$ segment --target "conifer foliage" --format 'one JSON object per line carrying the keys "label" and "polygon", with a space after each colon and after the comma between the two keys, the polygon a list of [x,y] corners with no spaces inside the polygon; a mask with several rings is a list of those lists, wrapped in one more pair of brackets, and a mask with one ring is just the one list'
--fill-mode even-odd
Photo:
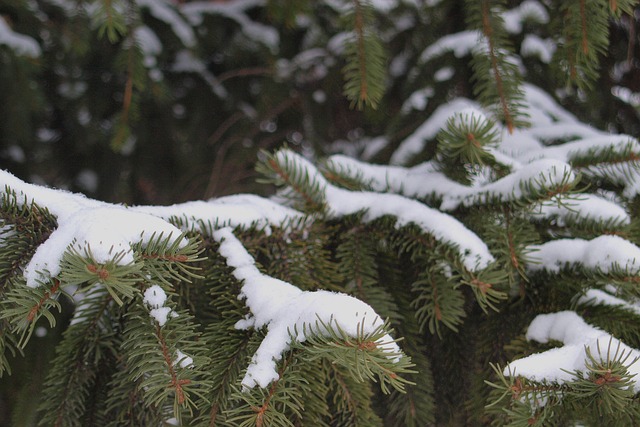
{"label": "conifer foliage", "polygon": [[[631,426],[640,423],[640,240],[639,230],[640,154],[636,52],[638,8],[632,0],[520,1],[293,1],[45,0],[0,6],[0,87],[12,108],[0,117],[1,155],[9,170],[0,171],[0,424],[55,426],[262,426],[599,425]],[[198,202],[156,195],[169,170],[192,175],[189,191],[203,195]],[[234,185],[250,177],[247,157],[255,166],[263,196],[236,191]]]}

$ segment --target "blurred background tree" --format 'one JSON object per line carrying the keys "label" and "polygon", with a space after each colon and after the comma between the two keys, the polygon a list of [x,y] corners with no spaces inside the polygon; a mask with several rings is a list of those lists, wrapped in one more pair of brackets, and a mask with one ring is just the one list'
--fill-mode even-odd
{"label": "blurred background tree", "polygon": [[[0,166],[29,181],[65,188],[107,201],[163,204],[247,191],[265,191],[265,187],[256,187],[253,169],[259,151],[286,143],[310,157],[340,152],[385,163],[403,139],[418,127],[438,106],[456,96],[473,96],[473,52],[463,45],[445,47],[431,59],[424,52],[445,36],[467,30],[472,14],[464,1],[405,1],[372,2],[365,24],[380,45],[369,68],[379,72],[371,81],[378,81],[376,107],[351,108],[352,100],[344,95],[343,89],[353,49],[345,42],[354,31],[353,3],[345,1],[147,1],[3,0],[0,4],[0,94]],[[596,127],[636,135],[640,125],[638,114],[640,83],[636,14],[622,14],[605,32],[609,47],[595,53],[603,63],[589,79],[589,88],[568,84],[553,67],[562,25],[558,11],[564,2],[529,1],[502,4],[508,11],[503,38],[517,55],[519,70],[527,80],[554,95],[562,105]]]}

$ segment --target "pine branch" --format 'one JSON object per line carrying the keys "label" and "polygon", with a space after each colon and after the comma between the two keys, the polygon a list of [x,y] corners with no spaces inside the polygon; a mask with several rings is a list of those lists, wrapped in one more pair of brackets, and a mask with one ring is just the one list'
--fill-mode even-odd
{"label": "pine branch", "polygon": [[377,34],[373,29],[372,16],[373,12],[368,0],[353,0],[353,8],[349,16],[354,33],[354,37],[346,42],[345,50],[347,63],[343,69],[343,73],[345,78],[344,93],[351,102],[351,108],[355,106],[359,109],[363,109],[368,104],[375,110],[385,92],[385,56],[383,48]]}
{"label": "pine branch", "polygon": [[363,383],[352,377],[339,365],[332,364],[326,361],[325,364],[329,373],[329,382],[330,392],[334,397],[332,408],[332,425],[343,426],[381,427],[383,424],[382,420],[377,416],[372,406],[372,395],[371,386],[367,383]]}
{"label": "pine branch", "polygon": [[304,410],[304,396],[309,387],[301,372],[299,364],[295,360],[295,355],[290,352],[283,359],[278,371],[279,379],[271,383],[268,388],[255,388],[248,392],[236,391],[234,398],[242,403],[228,412],[227,422],[241,427],[294,426],[292,420],[301,417]]}
{"label": "pine branch", "polygon": [[471,185],[474,172],[485,166],[496,164],[495,157],[484,148],[498,143],[499,131],[491,120],[478,111],[467,111],[455,114],[447,120],[446,124],[437,135],[438,143],[436,154],[436,158],[443,171],[449,178],[466,185]]}
{"label": "pine branch", "polygon": [[571,0],[561,4],[562,29],[564,44],[560,46],[564,57],[563,69],[568,84],[574,85],[580,89],[589,89],[597,77],[600,57],[606,52],[609,43],[608,32],[609,6],[607,2],[596,0]]}
{"label": "pine branch", "polygon": [[[123,334],[122,349],[127,356],[127,370],[132,381],[141,380],[138,387],[142,392],[143,398],[147,405],[172,408],[171,415],[180,420],[184,413],[192,415],[195,407],[193,396],[204,398],[203,392],[210,386],[202,370],[207,360],[205,348],[198,341],[199,334],[195,332],[192,317],[185,312],[177,312],[173,315],[168,315],[166,323],[162,324],[143,304],[141,297],[137,297],[128,311],[127,324]],[[194,360],[187,362],[182,355],[187,355]]]}
{"label": "pine branch", "polygon": [[102,37],[106,36],[110,43],[115,43],[127,32],[127,28],[125,16],[123,10],[126,6],[119,0],[102,0],[92,19],[98,28],[98,36]]}
{"label": "pine branch", "polygon": [[299,165],[294,156],[287,155],[286,151],[282,151],[285,155],[278,156],[279,153],[274,154],[264,153],[266,159],[257,165],[256,170],[268,179],[264,182],[275,184],[277,186],[289,185],[294,192],[286,192],[282,195],[295,201],[296,197],[301,197],[306,212],[322,212],[325,208],[325,202],[323,193],[324,189],[322,183],[309,174],[309,172]]}
{"label": "pine branch", "polygon": [[103,368],[110,365],[120,340],[113,331],[110,315],[113,299],[103,287],[96,285],[89,289],[81,304],[77,309],[71,324],[64,334],[63,340],[57,348],[57,354],[45,383],[44,395],[49,397],[42,401],[39,411],[42,415],[40,425],[69,426],[81,426],[89,404],[98,391],[95,387],[98,373]]}
{"label": "pine branch", "polygon": [[61,313],[61,306],[57,299],[58,298],[61,284],[59,280],[54,279],[53,283],[49,287],[42,286],[35,288],[28,287],[24,285],[16,287],[7,294],[7,299],[1,302],[3,308],[0,319],[5,319],[12,324],[12,331],[22,334],[18,345],[23,348],[29,340],[35,328],[36,322],[42,315],[47,319],[51,327],[55,326],[56,322],[56,318],[52,312],[52,309],[56,309]]}
{"label": "pine branch", "polygon": [[[410,369],[414,366],[406,355],[390,353],[382,347],[393,343],[380,341],[387,335],[388,323],[379,326],[372,332],[365,335],[363,323],[358,325],[358,337],[350,337],[340,326],[336,321],[334,326],[319,319],[314,327],[308,326],[309,330],[302,331],[306,337],[305,343],[294,341],[291,347],[295,349],[304,349],[304,358],[308,360],[315,360],[319,358],[328,358],[335,364],[343,366],[352,377],[360,381],[365,381],[369,380],[379,382],[381,390],[387,395],[390,391],[389,386],[403,393],[405,384],[410,382],[399,375],[416,372]],[[315,330],[323,330],[324,334],[310,333]],[[293,331],[293,335],[298,335],[298,331]]]}
{"label": "pine branch", "polygon": [[412,283],[411,289],[415,296],[411,305],[415,312],[421,331],[427,326],[432,334],[441,334],[440,328],[441,324],[454,331],[458,331],[458,327],[466,316],[464,308],[465,300],[463,295],[454,280],[450,280],[441,271],[442,266],[428,269],[419,275],[417,280]]}
{"label": "pine branch", "polygon": [[493,2],[493,9],[488,0],[481,1],[466,1],[466,18],[469,29],[478,29],[483,37],[486,47],[474,52],[472,63],[475,83],[474,94],[486,105],[496,105],[495,112],[505,124],[511,134],[515,128],[526,126],[525,116],[521,109],[524,96],[520,88],[521,78],[516,66],[508,56],[513,50],[504,30],[504,23],[501,15],[504,10],[504,1]]}

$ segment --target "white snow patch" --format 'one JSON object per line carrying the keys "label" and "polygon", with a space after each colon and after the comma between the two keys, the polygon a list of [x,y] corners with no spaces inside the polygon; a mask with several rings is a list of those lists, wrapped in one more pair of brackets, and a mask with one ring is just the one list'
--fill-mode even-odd
{"label": "white snow patch", "polygon": [[194,47],[196,43],[196,38],[192,29],[189,25],[180,15],[170,2],[166,0],[136,0],[136,2],[140,8],[148,8],[149,12],[157,19],[166,23],[170,26],[175,35],[179,38],[185,47]]}
{"label": "white snow patch", "polygon": [[577,301],[578,304],[591,305],[601,305],[614,306],[622,308],[638,315],[640,315],[640,305],[636,304],[631,304],[627,301],[616,297],[600,289],[590,289],[582,296]]}
{"label": "white snow patch", "polygon": [[[113,207],[81,208],[69,216],[58,216],[59,223],[58,227],[45,242],[38,247],[34,255],[26,267],[24,273],[28,286],[35,287],[60,274],[60,263],[65,253],[70,247],[82,254],[86,249],[97,263],[105,263],[117,258],[119,266],[135,262],[131,245],[140,242],[145,246],[155,232],[157,237],[160,233],[174,242],[182,235],[181,231],[172,225],[161,219],[150,215],[134,212],[125,208],[113,205]],[[188,242],[184,238],[179,244],[183,246]],[[46,203],[38,205],[49,207]]]}
{"label": "white snow patch", "polygon": [[498,200],[505,201],[516,200],[524,195],[526,190],[534,190],[538,188],[551,187],[576,180],[576,178],[569,165],[563,162],[551,159],[543,159],[531,163],[498,180],[476,187],[463,187],[456,192],[447,194],[443,200],[440,208],[444,210],[454,210],[461,205],[466,206]]}
{"label": "white snow patch", "polygon": [[410,95],[401,108],[401,112],[405,114],[413,110],[423,111],[428,104],[429,99],[435,94],[433,87],[426,87],[422,89],[417,91],[416,91]]}
{"label": "white snow patch", "polygon": [[414,224],[443,242],[449,243],[456,248],[463,263],[468,270],[475,271],[484,268],[494,260],[485,243],[475,234],[468,229],[460,222],[451,216],[429,207],[417,201],[395,194],[384,194],[373,192],[357,192],[345,190],[329,184],[313,165],[299,155],[287,150],[281,150],[274,156],[285,165],[293,162],[310,178],[310,182],[315,182],[324,192],[329,216],[338,217],[365,211],[364,221],[370,221],[389,215],[396,217],[398,227],[410,224]]}
{"label": "white snow patch", "polygon": [[[308,333],[319,334],[326,333],[318,322],[339,327],[352,337],[357,337],[359,332],[370,333],[384,323],[369,305],[348,295],[326,291],[303,291],[288,283],[263,274],[256,268],[254,260],[235,236],[230,228],[223,228],[214,232],[213,238],[220,243],[219,253],[226,258],[227,265],[234,268],[234,276],[243,282],[239,298],[244,299],[251,315],[236,323],[236,328],[241,329],[267,327],[267,333],[253,357],[242,382],[243,388],[248,389],[258,386],[263,388],[279,378],[276,368],[276,362],[281,359],[282,353],[288,349],[291,342],[291,334],[296,334],[294,338],[299,342],[305,342]],[[389,357],[395,359],[399,356],[401,350],[388,334],[378,341],[378,346],[389,353]]]}
{"label": "white snow patch", "polygon": [[546,64],[550,63],[557,48],[556,43],[550,39],[543,39],[533,34],[527,34],[523,40],[520,50],[521,55],[525,57],[532,56],[538,57],[540,61]]}
{"label": "white snow patch", "polygon": [[254,6],[260,6],[264,5],[264,1],[249,0],[235,0],[228,2],[202,2],[202,1],[187,3],[181,7],[182,11],[192,24],[197,26],[201,24],[205,14],[214,14],[223,16],[237,22],[241,27],[243,32],[247,38],[265,45],[273,52],[277,52],[280,40],[278,32],[272,27],[260,23],[250,19],[244,11]]}
{"label": "white snow patch", "polygon": [[626,225],[630,224],[631,219],[627,212],[620,206],[613,202],[592,194],[581,194],[577,196],[555,198],[552,200],[545,202],[534,209],[532,216],[535,218],[557,218],[557,222],[559,226],[564,226],[567,220],[574,219],[583,219],[601,222],[608,221],[614,221],[617,223]]}
{"label": "white snow patch", "polygon": [[181,368],[191,368],[195,365],[194,364],[193,358],[187,355],[181,351],[180,350],[176,350],[176,357],[174,361],[174,365],[178,363]]}
{"label": "white snow patch", "polygon": [[522,32],[523,23],[528,20],[530,20],[541,24],[545,24],[549,22],[549,16],[545,7],[539,2],[535,0],[526,0],[518,6],[503,13],[504,25],[506,31],[512,34],[518,34]]}
{"label": "white snow patch", "polygon": [[193,53],[187,50],[182,50],[177,53],[172,69],[173,72],[191,72],[199,75],[210,87],[213,93],[220,98],[224,99],[229,95],[226,89],[207,68],[207,67],[199,58],[195,57]]}
{"label": "white snow patch", "polygon": [[186,221],[185,231],[196,229],[207,223],[235,226],[256,226],[265,228],[268,233],[270,226],[281,226],[288,221],[302,218],[302,214],[292,209],[281,206],[274,202],[254,195],[236,195],[204,202],[190,202],[166,207],[156,206],[126,207],[93,200],[81,195],[25,183],[6,171],[0,171],[0,188],[8,187],[16,193],[18,203],[23,204],[35,203],[39,206],[48,209],[57,219],[58,227],[43,244],[39,246],[24,271],[28,286],[35,287],[60,273],[60,263],[65,252],[71,248],[83,254],[87,251],[97,263],[104,263],[116,259],[120,266],[134,262],[134,255],[131,247],[135,244],[147,245],[152,237],[161,235],[169,240],[170,244],[178,243],[181,248],[188,243],[182,236],[182,231],[166,221],[172,217],[183,217]]}
{"label": "white snow patch", "polygon": [[586,268],[598,269],[605,273],[615,268],[627,269],[632,274],[638,273],[640,269],[640,248],[632,243],[618,236],[612,235],[603,235],[591,240],[577,239],[557,239],[538,245],[529,245],[528,250],[532,252],[528,269],[535,271],[544,269],[551,272],[559,272],[564,266],[580,265]]}
{"label": "white snow patch", "polygon": [[[565,311],[556,313],[539,315],[531,322],[526,335],[526,339],[546,343],[552,340],[564,342],[564,346],[539,353],[511,362],[504,369],[504,375],[517,375],[526,377],[534,381],[546,381],[562,383],[571,381],[576,379],[570,372],[579,371],[586,372],[586,348],[590,349],[593,357],[603,361],[607,361],[607,349],[611,348],[612,356],[616,349],[630,356],[626,363],[632,362],[636,358],[640,358],[640,352],[628,346],[604,331],[589,325],[577,314],[571,311]],[[637,380],[640,376],[640,360],[636,360],[629,368],[630,375],[635,375],[634,382],[634,392],[640,392],[640,386]]]}
{"label": "white snow patch", "polygon": [[177,317],[179,315],[169,307],[165,307],[164,305],[167,299],[167,296],[163,289],[158,285],[152,285],[146,289],[144,293],[143,302],[148,306],[150,315],[159,325],[161,327],[165,325],[169,318]]}
{"label": "white snow patch", "polygon": [[201,228],[201,224],[211,223],[220,226],[254,226],[258,228],[264,228],[268,233],[271,226],[283,226],[288,221],[302,218],[303,214],[293,209],[278,204],[271,200],[250,194],[238,194],[205,201],[195,201],[167,206],[137,206],[130,209],[134,211],[154,215],[166,219],[177,217],[186,221],[182,231],[189,231],[193,229],[199,229],[203,232],[208,231]]}
{"label": "white snow patch", "polygon": [[456,57],[460,58],[473,52],[482,50],[486,42],[479,31],[473,31],[469,30],[444,36],[439,39],[433,44],[428,47],[421,53],[419,61],[422,63],[428,62],[434,58],[442,55],[447,52],[453,52]]}
{"label": "white snow patch", "polygon": [[27,56],[35,58],[41,56],[41,49],[36,40],[31,37],[13,31],[2,16],[0,16],[0,45],[6,45],[18,55],[23,56]]}
{"label": "white snow patch", "polygon": [[158,285],[153,285],[145,290],[143,298],[143,302],[153,309],[163,307],[167,299],[167,296],[164,290]]}

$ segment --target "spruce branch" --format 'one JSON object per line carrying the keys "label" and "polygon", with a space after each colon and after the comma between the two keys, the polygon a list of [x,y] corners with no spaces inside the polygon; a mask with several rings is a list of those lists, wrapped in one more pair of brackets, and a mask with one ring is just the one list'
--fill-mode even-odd
{"label": "spruce branch", "polygon": [[[194,398],[205,398],[204,394],[210,385],[206,376],[202,371],[203,367],[208,359],[205,348],[198,340],[200,334],[196,332],[192,317],[184,311],[177,312],[163,324],[154,318],[142,302],[142,298],[138,296],[129,307],[126,326],[123,333],[122,349],[127,356],[127,370],[132,381],[140,381],[138,386],[147,405],[171,408],[172,415],[179,420],[184,414],[193,415],[195,408]],[[182,354],[192,357],[193,361],[186,362]]]}
{"label": "spruce branch", "polygon": [[437,135],[438,144],[436,154],[436,158],[443,171],[448,177],[465,185],[471,184],[473,179],[472,175],[474,171],[481,167],[495,164],[495,157],[484,148],[498,143],[499,131],[492,121],[478,111],[466,111],[455,114],[447,120],[446,124]]}
{"label": "spruce branch", "polygon": [[345,50],[347,64],[343,67],[343,73],[345,78],[344,93],[351,102],[351,106],[362,110],[367,104],[376,109],[385,91],[386,57],[384,50],[377,33],[373,28],[373,10],[368,0],[352,0],[353,8],[349,13],[350,25],[354,33],[352,38],[346,41]]}
{"label": "spruce branch", "polygon": [[[184,234],[175,238],[170,234],[166,236],[162,233],[157,233],[153,232],[149,239],[144,245],[140,242],[132,247],[132,250],[137,253],[143,264],[142,269],[152,277],[168,285],[170,280],[178,282],[188,283],[193,279],[202,277],[197,272],[199,268],[195,265],[205,259],[200,256],[202,252],[200,243],[197,238],[190,239]],[[188,240],[187,245],[183,244],[184,240]]]}
{"label": "spruce branch", "polygon": [[356,378],[351,377],[342,366],[328,362],[328,360],[323,363],[329,374],[329,386],[330,394],[334,396],[331,405],[333,416],[333,425],[348,426],[356,425],[357,426],[377,427],[383,425],[382,421],[375,413],[372,403],[373,394],[370,383],[360,381]]}
{"label": "spruce branch", "polygon": [[[349,372],[352,377],[364,382],[368,380],[379,382],[382,392],[386,394],[390,392],[389,386],[403,393],[405,384],[412,384],[400,375],[415,372],[410,369],[414,366],[407,355],[399,353],[392,353],[383,347],[396,343],[383,341],[388,337],[389,326],[387,322],[379,326],[370,333],[365,333],[364,324],[365,320],[358,325],[358,335],[353,337],[346,333],[336,321],[324,322],[319,316],[316,324],[312,326],[303,325],[303,334],[306,338],[305,342],[293,341],[292,348],[304,350],[303,358],[310,360],[321,358],[329,358],[332,363],[340,365]],[[298,330],[291,331],[294,337],[298,335]],[[323,331],[322,335],[313,331]]]}
{"label": "spruce branch", "polygon": [[17,346],[23,348],[29,340],[35,328],[37,320],[43,315],[46,319],[51,327],[55,326],[56,322],[56,318],[52,312],[53,308],[61,313],[61,306],[58,299],[61,289],[61,282],[55,278],[49,286],[40,286],[36,288],[32,288],[23,284],[15,287],[7,294],[7,298],[0,303],[3,309],[0,314],[0,319],[6,319],[11,325],[13,331],[22,335]]}
{"label": "spruce branch", "polygon": [[112,259],[104,263],[96,261],[91,251],[90,245],[86,246],[81,253],[73,244],[65,253],[60,264],[61,270],[59,279],[65,286],[86,284],[91,285],[98,283],[104,286],[117,304],[124,305],[123,300],[131,300],[138,291],[138,285],[142,278],[140,265],[136,263],[121,265],[121,261],[125,255],[125,251],[115,253]]}
{"label": "spruce branch", "polygon": [[279,379],[270,384],[268,388],[254,388],[250,392],[235,390],[234,399],[241,402],[240,406],[228,411],[228,417],[226,421],[232,425],[236,425],[244,427],[260,427],[275,426],[290,427],[294,426],[292,420],[301,418],[304,407],[304,399],[303,394],[308,388],[306,381],[301,375],[299,366],[296,362],[294,354],[290,351],[283,359],[278,371]]}
{"label": "spruce branch", "polygon": [[15,280],[21,272],[25,259],[29,259],[35,252],[38,246],[46,240],[57,226],[57,222],[55,218],[48,210],[37,205],[33,202],[29,203],[25,194],[24,200],[20,200],[14,190],[5,185],[4,192],[0,193],[0,296],[10,289]]}
{"label": "spruce branch", "polygon": [[96,10],[95,15],[91,18],[98,27],[98,34],[100,38],[106,36],[110,43],[115,43],[126,33],[127,29],[126,20],[123,11],[125,7],[121,0],[101,0],[100,5]]}
{"label": "spruce branch", "polygon": [[110,314],[113,310],[113,299],[101,285],[93,285],[87,292],[81,303],[77,308],[71,325],[65,331],[63,341],[57,349],[57,354],[53,362],[54,368],[49,371],[45,384],[45,395],[50,396],[41,402],[39,410],[42,415],[40,425],[71,426],[81,426],[86,412],[89,410],[90,404],[98,391],[95,387],[100,370],[110,366],[119,342],[111,321]]}
{"label": "spruce branch", "polygon": [[511,133],[518,127],[526,126],[525,115],[521,110],[524,96],[520,87],[521,79],[517,67],[509,56],[513,49],[504,29],[504,22],[501,16],[504,10],[504,1],[492,2],[488,0],[476,1],[465,1],[467,11],[466,16],[468,27],[479,30],[486,45],[474,52],[472,63],[475,83],[474,92],[484,105],[495,105],[495,112]]}
{"label": "spruce branch", "polygon": [[568,394],[587,402],[587,406],[596,410],[600,416],[611,417],[624,412],[627,406],[634,404],[634,387],[635,380],[629,372],[629,367],[638,361],[638,358],[630,359],[631,354],[620,349],[620,342],[612,350],[612,339],[610,339],[604,356],[598,340],[596,348],[597,354],[596,356],[590,347],[585,348],[586,359],[585,364],[586,372],[575,371],[576,380]]}
{"label": "spruce branch", "polygon": [[560,14],[562,21],[562,35],[564,43],[560,45],[560,50],[563,60],[560,65],[566,77],[567,83],[584,90],[590,89],[597,77],[600,58],[606,51],[609,43],[608,32],[609,19],[611,15],[608,2],[597,0],[572,0],[570,1],[562,2]]}
{"label": "spruce branch", "polygon": [[640,169],[640,154],[638,151],[638,143],[633,139],[629,139],[625,144],[615,144],[592,147],[585,150],[576,150],[570,154],[569,161],[573,167],[587,176],[609,181],[615,184],[622,182],[632,181]]}
{"label": "spruce branch", "polygon": [[325,208],[324,191],[323,184],[317,180],[298,162],[293,153],[288,153],[286,149],[274,154],[263,152],[264,160],[256,165],[256,170],[265,177],[264,182],[273,184],[277,186],[289,186],[294,191],[282,193],[282,195],[295,201],[297,197],[301,199],[306,212],[323,212]]}

